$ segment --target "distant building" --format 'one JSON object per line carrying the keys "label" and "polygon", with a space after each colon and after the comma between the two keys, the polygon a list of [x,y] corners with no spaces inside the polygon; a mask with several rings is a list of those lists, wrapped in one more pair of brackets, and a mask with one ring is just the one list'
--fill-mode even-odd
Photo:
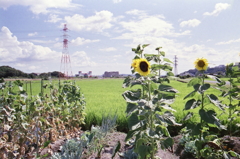
{"label": "distant building", "polygon": [[105,71],[103,75],[103,77],[107,78],[108,77],[119,77],[119,72],[118,71],[114,72],[109,72]]}
{"label": "distant building", "polygon": [[80,70],[76,76],[78,77],[82,77],[87,78],[92,77],[92,71],[87,72],[89,73],[84,73],[81,71]]}

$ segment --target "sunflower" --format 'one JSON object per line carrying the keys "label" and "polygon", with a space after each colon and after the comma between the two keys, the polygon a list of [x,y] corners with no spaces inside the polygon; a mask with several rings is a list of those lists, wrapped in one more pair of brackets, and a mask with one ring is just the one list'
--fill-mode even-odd
{"label": "sunflower", "polygon": [[148,76],[146,75],[150,74],[150,64],[146,59],[140,58],[141,59],[134,60],[133,64],[132,62],[132,67],[134,67],[134,70],[139,73],[139,74],[143,76]]}
{"label": "sunflower", "polygon": [[203,70],[203,71],[207,70],[208,66],[208,62],[207,59],[203,58],[199,59],[199,58],[193,63],[195,64],[195,68],[200,71]]}

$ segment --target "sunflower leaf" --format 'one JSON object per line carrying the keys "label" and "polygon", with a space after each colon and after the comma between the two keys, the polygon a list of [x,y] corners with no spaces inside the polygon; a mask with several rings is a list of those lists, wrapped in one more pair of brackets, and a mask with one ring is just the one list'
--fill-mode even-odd
{"label": "sunflower leaf", "polygon": [[139,99],[141,95],[141,90],[139,89],[134,91],[128,91],[130,90],[125,91],[122,95],[126,101],[132,103],[136,103]]}
{"label": "sunflower leaf", "polygon": [[144,44],[143,43],[142,48],[144,48],[150,45],[151,44]]}
{"label": "sunflower leaf", "polygon": [[173,63],[172,61],[167,58],[162,59],[166,62]]}
{"label": "sunflower leaf", "polygon": [[154,50],[159,50],[163,47],[158,47]]}
{"label": "sunflower leaf", "polygon": [[186,98],[193,97],[196,93],[198,91],[195,90],[193,91],[184,97],[184,101]]}
{"label": "sunflower leaf", "polygon": [[194,78],[189,81],[187,86],[189,86],[187,87],[193,86],[197,84],[200,84],[201,83],[201,79],[199,78]]}
{"label": "sunflower leaf", "polygon": [[160,54],[163,56],[165,56],[165,52],[164,51],[160,51]]}
{"label": "sunflower leaf", "polygon": [[211,95],[207,95],[207,96],[212,104],[213,104],[219,108],[219,109],[224,110],[224,109],[226,106],[219,101],[217,97],[218,96],[213,95],[215,94],[209,94]]}
{"label": "sunflower leaf", "polygon": [[161,84],[160,86],[159,84],[159,89],[160,91],[164,91],[169,92],[178,93],[178,90],[177,90],[172,87],[168,85]]}
{"label": "sunflower leaf", "polygon": [[182,110],[186,110],[193,109],[199,106],[201,103],[200,101],[196,101],[195,99],[191,99],[187,101],[185,105],[185,108]]}
{"label": "sunflower leaf", "polygon": [[181,120],[184,121],[185,121],[189,119],[193,116],[193,112],[188,112],[186,116]]}

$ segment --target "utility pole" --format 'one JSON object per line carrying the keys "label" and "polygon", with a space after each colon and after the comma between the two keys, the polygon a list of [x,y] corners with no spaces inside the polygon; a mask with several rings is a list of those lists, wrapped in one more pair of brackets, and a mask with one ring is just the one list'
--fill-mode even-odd
{"label": "utility pole", "polygon": [[177,65],[178,60],[177,62],[177,56],[175,54],[174,61],[174,75],[177,76],[178,74],[177,67],[178,63]]}

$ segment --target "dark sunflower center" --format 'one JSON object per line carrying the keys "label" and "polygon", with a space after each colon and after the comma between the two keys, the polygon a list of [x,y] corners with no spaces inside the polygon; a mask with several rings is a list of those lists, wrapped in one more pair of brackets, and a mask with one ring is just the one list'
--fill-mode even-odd
{"label": "dark sunflower center", "polygon": [[146,72],[148,71],[148,65],[145,61],[141,61],[143,62],[140,62],[140,67],[141,71]]}
{"label": "dark sunflower center", "polygon": [[205,62],[203,60],[199,60],[197,64],[198,64],[199,67],[204,67],[205,66]]}

